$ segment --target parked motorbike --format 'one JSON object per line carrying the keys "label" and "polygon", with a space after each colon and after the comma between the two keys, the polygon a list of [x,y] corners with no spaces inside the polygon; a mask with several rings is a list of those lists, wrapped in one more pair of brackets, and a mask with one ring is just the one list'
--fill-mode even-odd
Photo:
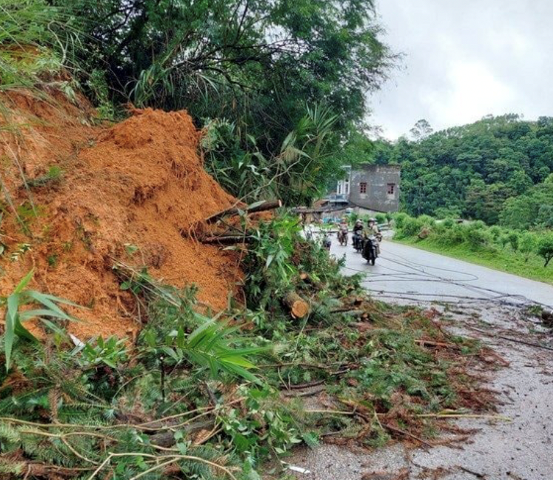
{"label": "parked motorbike", "polygon": [[378,257],[378,240],[376,236],[372,235],[364,240],[363,251],[362,255],[371,265],[375,265],[376,258]]}
{"label": "parked motorbike", "polygon": [[338,240],[341,246],[347,246],[348,242],[348,232],[347,227],[343,228],[341,226],[338,231]]}

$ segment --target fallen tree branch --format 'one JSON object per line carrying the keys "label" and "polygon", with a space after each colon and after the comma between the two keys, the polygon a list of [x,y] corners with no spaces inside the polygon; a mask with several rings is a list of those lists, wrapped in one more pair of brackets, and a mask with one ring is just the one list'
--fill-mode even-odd
{"label": "fallen tree branch", "polygon": [[251,241],[251,237],[243,235],[222,235],[218,236],[213,236],[202,239],[200,243],[209,244],[229,244],[248,243]]}
{"label": "fallen tree branch", "polygon": [[416,343],[422,346],[430,346],[439,347],[450,348],[459,349],[459,346],[456,345],[451,343],[438,342],[430,340],[420,339],[416,339],[415,342]]}
{"label": "fallen tree branch", "polygon": [[385,428],[389,429],[391,431],[414,439],[420,443],[430,448],[431,448],[435,445],[430,444],[432,443],[427,442],[419,437],[401,429],[397,428],[385,423],[381,423],[381,425]]}
{"label": "fallen tree branch", "polygon": [[507,422],[512,422],[512,419],[508,417],[499,415],[479,414],[460,414],[454,413],[450,414],[446,413],[440,414],[418,414],[417,417],[422,418],[459,418],[480,419],[499,420]]}
{"label": "fallen tree branch", "polygon": [[[175,433],[174,431],[166,431],[164,432],[158,433],[149,437],[149,441],[154,445],[162,447],[167,448],[171,447],[176,444]],[[200,421],[187,425],[182,428],[185,434],[191,434],[201,430],[208,429],[213,429],[215,422],[213,418],[208,420]]]}
{"label": "fallen tree branch", "polygon": [[302,389],[309,388],[321,385],[325,383],[325,380],[317,380],[319,381],[315,381],[301,384],[289,385],[288,389]]}
{"label": "fallen tree branch", "polygon": [[[40,478],[51,478],[52,475],[56,475],[59,478],[77,478],[85,472],[93,470],[95,467],[82,467],[76,468],[59,466],[57,465],[26,461],[11,461],[10,459],[8,466],[12,468],[18,467],[22,472],[25,472],[25,477]],[[0,460],[0,466],[7,460]]]}
{"label": "fallen tree branch", "polygon": [[205,220],[208,223],[212,223],[226,216],[235,215],[244,210],[247,214],[265,211],[272,210],[282,207],[282,200],[276,200],[274,201],[267,201],[259,205],[256,205],[252,207],[247,207],[242,209],[235,206],[228,208],[209,217]]}
{"label": "fallen tree branch", "polygon": [[553,351],[553,347],[550,347],[522,340],[495,334],[479,329],[475,327],[470,326],[466,328],[482,333],[488,336],[497,338],[517,343],[529,346],[543,349]]}
{"label": "fallen tree branch", "polygon": [[286,293],[283,299],[283,303],[288,307],[293,318],[303,318],[310,313],[310,307],[307,301],[306,301],[295,292],[291,291],[291,292]]}
{"label": "fallen tree branch", "polygon": [[313,387],[309,390],[305,391],[290,390],[282,392],[284,396],[289,397],[304,397],[313,396],[318,394],[326,390],[326,386],[324,385],[321,385]]}

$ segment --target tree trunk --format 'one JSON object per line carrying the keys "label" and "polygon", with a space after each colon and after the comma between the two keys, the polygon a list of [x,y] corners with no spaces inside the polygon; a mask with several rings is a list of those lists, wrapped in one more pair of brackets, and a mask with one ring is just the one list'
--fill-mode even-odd
{"label": "tree trunk", "polygon": [[310,310],[309,304],[296,293],[294,292],[289,292],[284,296],[283,300],[290,310],[291,313],[294,318],[302,318],[309,314]]}
{"label": "tree trunk", "polygon": [[207,218],[206,221],[208,223],[212,223],[218,220],[223,217],[238,214],[240,210],[246,211],[248,214],[253,213],[265,211],[272,210],[282,207],[282,200],[276,200],[274,201],[267,201],[259,205],[253,207],[239,208],[235,206],[224,210],[213,215]]}
{"label": "tree trunk", "polygon": [[209,244],[222,244],[229,245],[241,243],[247,243],[251,241],[250,237],[246,235],[219,235],[205,238],[201,240],[202,243]]}

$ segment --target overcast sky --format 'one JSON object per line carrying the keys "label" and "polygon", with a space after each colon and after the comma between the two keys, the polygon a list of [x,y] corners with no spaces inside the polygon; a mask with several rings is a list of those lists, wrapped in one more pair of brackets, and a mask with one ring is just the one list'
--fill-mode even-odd
{"label": "overcast sky", "polygon": [[385,137],[394,139],[407,132],[421,118],[427,119],[435,130],[476,121],[488,114],[521,113],[527,119],[535,119],[541,115],[553,115],[553,0],[377,0],[380,18],[386,29],[386,40],[395,52],[403,52],[402,69],[394,71],[386,85],[371,97],[373,115],[371,123],[382,126]]}

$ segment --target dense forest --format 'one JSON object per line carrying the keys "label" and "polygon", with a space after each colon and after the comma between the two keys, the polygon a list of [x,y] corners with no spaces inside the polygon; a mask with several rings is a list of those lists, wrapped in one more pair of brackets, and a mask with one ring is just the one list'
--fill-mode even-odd
{"label": "dense forest", "polygon": [[398,163],[402,165],[402,208],[411,215],[460,216],[481,220],[491,225],[500,223],[510,227],[551,226],[553,219],[553,185],[550,175],[553,170],[553,117],[542,117],[535,121],[525,121],[518,115],[511,114],[497,117],[488,116],[474,123],[434,133],[427,121],[421,120],[412,128],[410,138],[402,137],[397,142],[377,141],[372,155],[374,162],[381,164]]}

